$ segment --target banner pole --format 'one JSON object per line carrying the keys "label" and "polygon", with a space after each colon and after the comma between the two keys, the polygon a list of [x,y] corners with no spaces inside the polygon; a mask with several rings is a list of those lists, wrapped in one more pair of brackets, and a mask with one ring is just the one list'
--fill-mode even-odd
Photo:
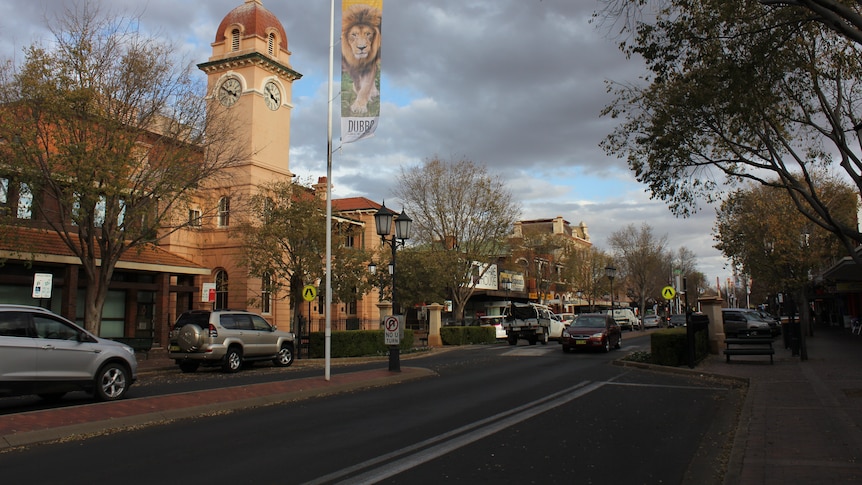
{"label": "banner pole", "polygon": [[334,64],[334,47],[335,39],[334,34],[335,0],[331,0],[330,31],[329,74],[327,109],[328,113],[327,134],[327,173],[326,196],[326,248],[325,295],[325,341],[324,345],[325,361],[325,380],[329,382],[331,375],[331,312],[332,290],[331,284],[332,234],[332,194],[331,190],[332,184],[332,112]]}

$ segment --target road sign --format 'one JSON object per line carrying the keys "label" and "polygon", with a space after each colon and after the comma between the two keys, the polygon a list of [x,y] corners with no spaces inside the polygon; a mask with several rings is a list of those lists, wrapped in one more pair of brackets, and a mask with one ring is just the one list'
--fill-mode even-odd
{"label": "road sign", "polygon": [[384,331],[385,345],[400,345],[400,324],[399,319],[395,316],[388,316],[383,320]]}
{"label": "road sign", "polygon": [[303,289],[303,299],[308,302],[312,301],[316,298],[317,294],[317,288],[312,285],[306,285]]}
{"label": "road sign", "polygon": [[52,281],[53,275],[49,273],[36,273],[34,276],[34,281],[32,294],[32,298],[40,299],[45,298],[51,298],[52,288]]}
{"label": "road sign", "polygon": [[665,286],[662,290],[662,295],[666,300],[670,300],[674,298],[676,296],[676,292],[674,288],[671,286]]}

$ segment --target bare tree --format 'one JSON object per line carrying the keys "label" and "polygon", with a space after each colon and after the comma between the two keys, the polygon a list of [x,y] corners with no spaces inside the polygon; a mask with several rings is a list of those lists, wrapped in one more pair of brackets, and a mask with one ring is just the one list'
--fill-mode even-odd
{"label": "bare tree", "polygon": [[431,251],[439,252],[439,258],[449,261],[448,285],[451,291],[456,319],[463,321],[465,304],[472,295],[479,280],[505,251],[513,226],[521,211],[500,178],[489,174],[485,167],[468,160],[445,161],[436,157],[425,160],[424,165],[407,170],[402,168],[396,195],[405,203],[405,209],[413,219],[415,231],[410,240],[427,245]]}
{"label": "bare tree", "polygon": [[621,280],[626,281],[632,291],[633,296],[639,303],[639,307],[643,317],[647,298],[657,293],[664,266],[663,263],[666,251],[667,235],[659,238],[654,235],[652,228],[644,223],[639,230],[632,223],[630,225],[611,234],[609,238],[609,243],[614,252],[614,260],[620,272]]}
{"label": "bare tree", "polygon": [[173,44],[136,32],[137,19],[104,15],[91,4],[66,10],[50,27],[55,38],[48,46],[35,44],[25,49],[24,63],[16,66],[11,60],[0,74],[0,133],[3,175],[31,192],[33,201],[33,224],[54,230],[80,260],[88,282],[84,302],[84,323],[88,330],[99,333],[102,310],[117,261],[129,250],[151,243],[188,223],[187,204],[205,185],[218,183],[218,177],[243,157],[217,110],[206,110],[205,87],[191,78],[192,65],[179,65],[174,59]]}

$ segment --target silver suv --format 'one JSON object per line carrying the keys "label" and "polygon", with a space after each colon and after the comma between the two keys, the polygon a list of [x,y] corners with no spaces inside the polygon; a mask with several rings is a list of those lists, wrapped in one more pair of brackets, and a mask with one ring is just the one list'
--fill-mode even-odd
{"label": "silver suv", "polygon": [[179,316],[170,334],[169,357],[175,361],[183,372],[195,372],[200,365],[220,365],[225,372],[237,372],[245,362],[271,360],[274,365],[285,367],[291,365],[294,359],[295,337],[294,333],[279,331],[260,316],[251,312],[235,310],[194,310],[183,313]]}
{"label": "silver suv", "polygon": [[753,310],[742,308],[722,308],[722,315],[724,331],[725,335],[739,337],[753,336],[772,337],[774,334],[769,322],[765,321],[762,316]]}
{"label": "silver suv", "polygon": [[132,348],[119,342],[98,338],[70,321],[43,308],[31,306],[0,304],[0,396],[36,394],[45,399],[55,401],[63,397],[67,392],[81,390],[94,394],[99,400],[108,401],[122,399],[137,377],[137,362]]}

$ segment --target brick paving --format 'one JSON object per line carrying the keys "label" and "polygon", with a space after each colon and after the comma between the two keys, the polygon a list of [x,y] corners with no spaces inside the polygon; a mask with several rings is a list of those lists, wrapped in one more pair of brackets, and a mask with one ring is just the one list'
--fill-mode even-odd
{"label": "brick paving", "polygon": [[734,442],[724,484],[747,484],[804,485],[822,483],[862,483],[862,338],[843,329],[816,329],[814,337],[807,337],[808,359],[804,361],[784,347],[782,339],[776,341],[775,364],[770,366],[768,356],[734,357],[729,364],[721,355],[711,356],[696,370],[748,379],[749,387]]}

